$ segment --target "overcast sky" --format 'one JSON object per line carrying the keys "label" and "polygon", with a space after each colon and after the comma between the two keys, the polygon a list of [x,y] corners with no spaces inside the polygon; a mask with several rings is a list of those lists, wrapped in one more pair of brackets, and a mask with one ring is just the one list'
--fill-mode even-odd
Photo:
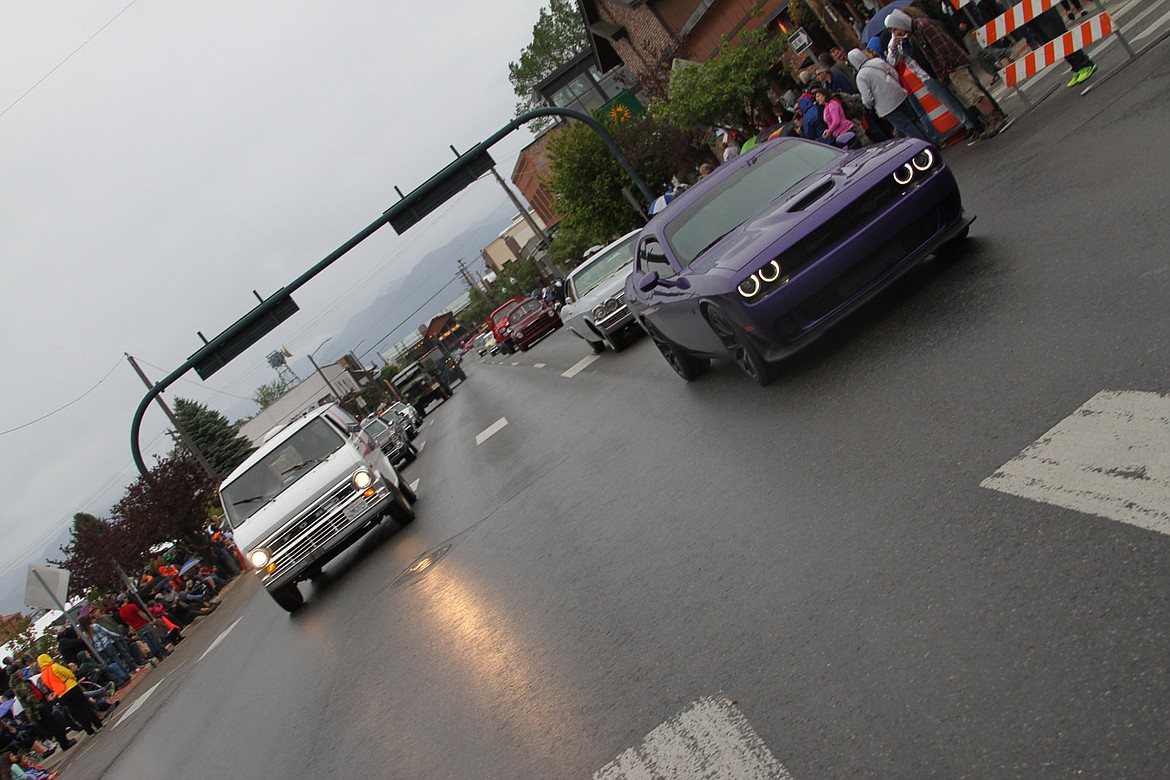
{"label": "overcast sky", "polygon": [[[129,424],[145,389],[124,360],[124,351],[140,359],[153,379],[165,377],[200,346],[196,330],[211,338],[256,305],[253,289],[269,296],[367,226],[397,199],[395,184],[407,193],[453,159],[449,144],[464,152],[509,121],[515,105],[506,70],[529,40],[543,1],[466,2],[213,0],[191,4],[141,0],[11,0],[0,6],[0,311],[5,369],[0,379],[0,576],[42,561],[42,547],[81,510],[101,515],[136,475],[129,450]],[[276,377],[263,358],[281,343],[301,357],[339,330],[350,314],[468,223],[486,217],[504,198],[496,183],[482,181],[400,237],[387,226],[296,293],[299,313],[204,384],[192,373],[169,391],[225,410]],[[150,410],[140,438],[147,462],[170,447],[161,412]],[[529,134],[519,130],[491,150],[505,179]],[[334,341],[316,356],[330,361],[354,346]],[[28,424],[89,392],[66,409]]]}

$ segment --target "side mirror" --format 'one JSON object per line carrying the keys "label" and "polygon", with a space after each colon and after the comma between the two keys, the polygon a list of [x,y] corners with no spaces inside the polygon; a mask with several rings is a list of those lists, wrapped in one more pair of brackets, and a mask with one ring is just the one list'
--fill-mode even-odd
{"label": "side mirror", "polygon": [[351,423],[347,425],[347,431],[351,434],[356,434],[360,432],[361,428],[360,424],[355,423]]}
{"label": "side mirror", "polygon": [[669,279],[661,278],[657,272],[651,272],[642,277],[638,285],[639,289],[643,292],[648,292],[656,287],[672,288],[676,288],[685,290],[690,288],[690,284],[685,277],[681,277]]}

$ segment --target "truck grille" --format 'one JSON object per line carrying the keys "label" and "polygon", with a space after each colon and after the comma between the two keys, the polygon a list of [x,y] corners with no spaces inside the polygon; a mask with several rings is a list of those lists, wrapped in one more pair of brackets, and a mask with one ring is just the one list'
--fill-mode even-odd
{"label": "truck grille", "polygon": [[377,491],[375,495],[367,499],[358,492],[347,478],[327,493],[314,505],[303,512],[260,545],[271,553],[275,568],[270,572],[264,572],[262,579],[267,583],[296,568],[336,535],[357,524],[367,509],[376,505],[389,495],[388,487],[379,480],[375,485]]}

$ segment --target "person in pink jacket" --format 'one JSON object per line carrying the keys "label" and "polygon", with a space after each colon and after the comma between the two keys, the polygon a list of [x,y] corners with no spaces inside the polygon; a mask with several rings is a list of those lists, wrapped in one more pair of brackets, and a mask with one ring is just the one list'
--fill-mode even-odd
{"label": "person in pink jacket", "polygon": [[853,122],[849,119],[841,102],[824,89],[814,88],[812,92],[815,101],[821,108],[822,119],[828,127],[823,136],[826,142],[832,144],[836,138],[847,132],[854,132]]}

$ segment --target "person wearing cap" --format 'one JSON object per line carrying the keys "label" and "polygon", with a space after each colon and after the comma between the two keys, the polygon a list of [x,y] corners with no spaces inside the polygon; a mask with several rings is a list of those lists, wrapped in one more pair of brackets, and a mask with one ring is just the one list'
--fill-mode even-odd
{"label": "person wearing cap", "polygon": [[[823,69],[830,72],[830,81],[829,86],[825,86],[823,78],[818,75],[818,79],[822,81],[822,87],[831,92],[839,92],[844,91],[856,95],[855,73],[847,62],[836,62],[830,53],[823,53],[818,58],[819,65],[818,72]],[[845,89],[843,84],[848,84],[849,88]]]}
{"label": "person wearing cap", "polygon": [[[974,140],[991,137],[998,133],[1006,123],[1006,117],[979,82],[970,67],[970,56],[966,49],[951,37],[941,23],[929,18],[915,18],[900,10],[894,10],[886,17],[885,25],[892,35],[888,50],[888,60],[894,64],[903,63],[912,70],[928,66],[935,80],[945,89],[937,92],[924,80],[928,89],[962,122]],[[978,111],[984,125],[981,132],[974,129],[965,107],[974,107]],[[948,91],[952,99],[957,98],[957,105],[949,105],[945,98]]]}
{"label": "person wearing cap", "polygon": [[916,138],[929,142],[929,135],[920,124],[908,102],[908,93],[903,87],[894,68],[879,57],[871,56],[856,47],[848,53],[849,61],[857,70],[857,85],[863,104],[892,125],[904,136]]}

